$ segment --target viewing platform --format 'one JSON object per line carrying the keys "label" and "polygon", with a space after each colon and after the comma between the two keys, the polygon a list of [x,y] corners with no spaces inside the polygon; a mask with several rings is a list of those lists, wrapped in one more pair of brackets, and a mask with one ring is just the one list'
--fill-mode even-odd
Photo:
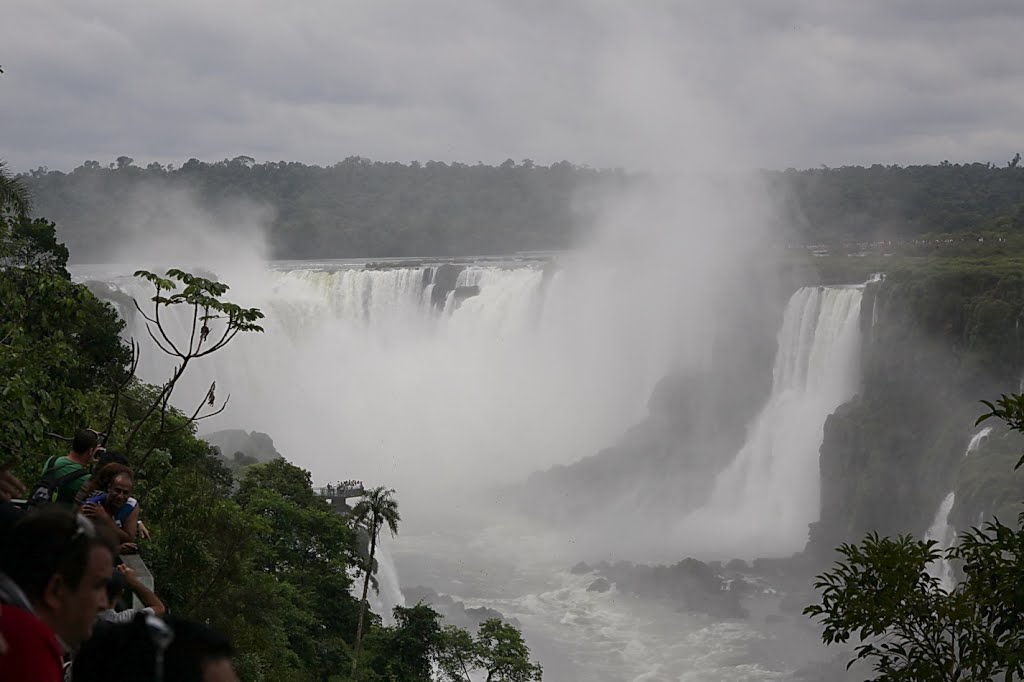
{"label": "viewing platform", "polygon": [[347,513],[351,511],[351,507],[347,503],[348,498],[362,497],[365,493],[364,487],[362,481],[344,481],[336,484],[329,484],[326,486],[318,488],[314,488],[314,492],[320,497],[330,504],[336,513]]}

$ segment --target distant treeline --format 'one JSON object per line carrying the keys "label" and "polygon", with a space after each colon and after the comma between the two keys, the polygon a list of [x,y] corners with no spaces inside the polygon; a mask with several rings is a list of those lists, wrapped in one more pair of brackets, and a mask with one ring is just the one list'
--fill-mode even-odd
{"label": "distant treeline", "polygon": [[[69,173],[41,168],[21,176],[35,198],[35,213],[54,221],[71,251],[83,260],[101,260],[111,243],[128,229],[117,208],[131,203],[139,190],[190,189],[200,203],[215,212],[232,200],[248,197],[274,209],[269,236],[273,255],[282,258],[471,255],[565,248],[594,225],[597,198],[627,188],[642,177],[619,169],[594,169],[561,162],[547,166],[509,160],[498,166],[435,163],[385,163],[354,156],[327,168],[291,162],[258,163],[244,156],[209,164],[193,158],[178,168],[154,163],[142,169],[124,155],[106,166],[91,160]],[[782,204],[785,222],[795,227],[796,238],[805,243],[913,239],[921,236],[985,231],[1007,234],[1024,226],[1024,173],[1018,158],[1003,167],[980,163],[906,167],[881,165],[763,172]]]}
{"label": "distant treeline", "polygon": [[163,188],[192,190],[200,203],[216,213],[232,200],[245,197],[269,205],[274,211],[269,237],[273,255],[280,258],[369,257],[499,254],[528,250],[548,250],[568,247],[576,230],[586,230],[594,219],[589,199],[624,186],[630,180],[622,170],[594,170],[562,162],[546,166],[508,161],[498,166],[432,162],[406,164],[375,162],[354,156],[327,168],[291,162],[256,163],[247,156],[209,164],[192,158],[178,169],[154,163],[141,169],[127,157],[106,166],[91,160],[69,173],[38,169],[22,177],[34,197],[36,213],[56,222],[61,237],[79,260],[102,262],[109,241],[124,232],[118,207],[137,204],[137,192]]}
{"label": "distant treeline", "polygon": [[966,232],[1010,234],[1024,229],[1024,172],[1019,154],[1004,167],[981,163],[910,166],[854,166],[768,172],[769,183],[785,198],[786,218],[795,226],[805,243],[831,243],[844,241],[909,240],[924,236],[955,235]]}

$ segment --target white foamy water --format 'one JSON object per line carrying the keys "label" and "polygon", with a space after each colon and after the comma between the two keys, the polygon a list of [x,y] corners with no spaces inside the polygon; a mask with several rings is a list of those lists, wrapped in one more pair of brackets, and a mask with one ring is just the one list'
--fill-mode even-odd
{"label": "white foamy water", "polygon": [[718,477],[709,503],[679,524],[677,532],[687,552],[724,556],[785,556],[804,549],[809,524],[817,520],[820,512],[820,475],[818,461],[824,423],[829,414],[854,395],[859,382],[860,318],[862,287],[807,287],[797,291],[787,304],[779,336],[770,398],[748,431],[747,441],[729,466]]}
{"label": "white foamy water", "polygon": [[[456,286],[478,287],[479,294],[457,302],[452,294],[433,301],[432,268],[414,267],[378,270],[311,264],[229,270],[217,273],[233,286],[226,299],[263,310],[265,334],[242,334],[224,350],[191,365],[173,400],[191,410],[215,379],[221,399],[231,393],[231,405],[224,414],[202,424],[204,430],[240,428],[271,433],[279,450],[293,461],[312,470],[317,480],[359,479],[396,488],[408,518],[418,520],[438,507],[433,501],[439,493],[454,499],[453,515],[467,495],[494,483],[515,480],[537,469],[577,460],[606,446],[644,415],[652,388],[672,364],[685,360],[685,349],[678,344],[679,324],[656,309],[631,305],[637,294],[655,295],[614,267],[585,271],[568,267],[546,271],[537,264],[521,263],[503,267],[479,264],[461,270]],[[170,374],[171,360],[154,349],[138,316],[129,332],[144,345],[140,376],[157,383]],[[143,302],[152,292],[141,282],[100,271],[91,277],[106,280]],[[191,316],[173,315],[164,318],[173,338],[186,338],[191,328]],[[697,327],[689,336],[711,339]],[[695,355],[707,351],[691,343]],[[677,307],[685,317],[688,302]]]}
{"label": "white foamy water", "polygon": [[570,550],[559,547],[557,538],[524,537],[519,530],[503,526],[470,538],[441,533],[402,537],[396,545],[396,560],[409,584],[427,584],[471,607],[488,607],[518,621],[534,656],[545,666],[545,679],[561,682],[735,682],[793,679],[794,672],[811,660],[825,657],[816,630],[807,627],[799,615],[788,614],[766,621],[767,613],[778,614],[779,596],[761,593],[744,602],[753,613],[749,619],[720,621],[704,615],[677,610],[671,603],[637,597],[614,588],[604,593],[587,589],[596,578],[594,574],[573,575],[557,560]]}
{"label": "white foamy water", "polygon": [[[925,541],[936,541],[938,549],[946,550],[954,546],[957,538],[957,531],[950,523],[950,515],[955,503],[955,491],[950,491],[940,504],[937,510],[932,523],[925,535]],[[939,579],[944,590],[951,590],[955,585],[955,573],[952,564],[943,558],[928,567],[929,574]],[[985,438],[990,434],[992,427],[985,427],[973,435],[964,453],[965,458],[978,449]]]}
{"label": "white foamy water", "polygon": [[[497,267],[476,265],[461,272],[456,285],[479,287],[479,294],[457,304],[452,295],[436,306],[422,267],[373,270],[308,266],[221,273],[233,287],[227,298],[267,312],[266,334],[245,336],[191,371],[176,399],[187,406],[216,378],[219,395],[233,394],[228,412],[203,428],[246,428],[271,433],[279,450],[322,480],[358,479],[397,488],[404,518],[414,521],[429,507],[442,508],[472,526],[501,501],[472,497],[491,482],[505,481],[555,463],[575,461],[608,445],[645,414],[652,387],[673,363],[681,363],[678,329],[658,305],[633,306],[639,296],[657,297],[658,289],[639,285],[613,269],[583,276],[569,269],[547,273],[535,266]],[[542,548],[531,531],[502,530],[450,541],[406,522],[398,539],[386,542],[378,556],[380,595],[373,595],[373,609],[386,617],[402,599],[399,572],[406,585],[424,583],[466,601],[466,606],[489,606],[517,619],[551,681],[673,680],[706,681],[789,679],[794,669],[820,654],[816,633],[797,615],[767,624],[764,612],[745,621],[717,621],[612,590],[604,594],[586,590],[593,577],[568,574],[572,547],[562,538]],[[716,505],[737,495],[744,503],[729,506],[728,526],[705,526],[702,535],[716,534],[737,556],[752,532],[776,554],[800,540],[817,513],[817,449],[825,416],[855,389],[859,288],[810,288],[793,295],[782,324],[772,397],[751,429],[747,444],[716,485]],[[687,351],[696,359],[708,357],[714,324],[693,314],[698,296],[670,301],[676,316],[687,321]],[[169,361],[148,349],[140,373],[155,382],[168,373]],[[127,292],[144,299],[149,292],[134,281],[106,277]],[[173,334],[188,334],[192,319],[179,316],[167,322]],[[132,334],[147,339],[137,319]],[[679,544],[680,556],[698,553]],[[609,555],[615,557],[615,538],[609,538]],[[451,530],[456,522],[431,526]]]}
{"label": "white foamy water", "polygon": [[[398,572],[389,549],[386,544],[378,543],[375,553],[375,557],[378,567],[375,575],[377,582],[378,590],[369,589],[368,601],[371,610],[381,616],[385,624],[390,624],[394,623],[393,612],[394,606],[405,606],[405,598],[402,592]],[[361,589],[361,582],[356,580],[353,584],[353,592]]]}

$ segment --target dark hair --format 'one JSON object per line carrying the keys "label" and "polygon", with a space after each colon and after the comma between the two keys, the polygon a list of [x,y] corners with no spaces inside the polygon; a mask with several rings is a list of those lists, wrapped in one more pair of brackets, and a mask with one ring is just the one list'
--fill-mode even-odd
{"label": "dark hair", "polygon": [[[140,613],[129,623],[113,624],[97,620],[92,636],[84,642],[75,656],[71,671],[73,682],[108,682],[113,679],[124,680],[156,680],[158,645],[150,635],[146,615]],[[163,674],[163,680],[170,682],[176,679]]]}
{"label": "dark hair", "polygon": [[88,499],[93,493],[100,492],[107,492],[114,481],[118,476],[126,475],[134,481],[134,473],[129,467],[116,463],[110,463],[97,470],[76,495],[76,502],[81,503]]}
{"label": "dark hair", "polygon": [[127,456],[118,451],[104,450],[97,456],[96,463],[97,469],[100,469],[109,464],[114,463],[120,464],[126,466],[129,464]]}
{"label": "dark hair", "polygon": [[[154,633],[152,620],[138,613],[130,624],[98,624],[92,637],[85,642],[76,656],[72,670],[72,682],[108,682],[111,678],[111,664],[115,662],[117,679],[132,680],[152,680],[161,666],[158,656],[159,633]],[[165,620],[174,637],[163,654],[162,679],[168,682],[203,682],[203,664],[229,658],[233,655],[233,647],[226,637],[204,625],[169,616]]]}
{"label": "dark hair", "polygon": [[229,639],[218,631],[199,623],[168,616],[166,620],[174,632],[174,638],[167,650],[165,659],[166,671],[165,679],[186,682],[203,682],[203,664],[223,659],[230,659],[235,652]]}
{"label": "dark hair", "polygon": [[118,552],[116,543],[106,528],[93,526],[92,522],[62,505],[47,505],[30,511],[8,533],[0,555],[0,570],[22,589],[32,601],[41,601],[47,586],[54,575],[61,575],[72,589],[78,589],[94,547],[104,547],[114,555]]}
{"label": "dark hair", "polygon": [[83,454],[97,447],[99,443],[99,437],[96,431],[91,429],[82,429],[77,432],[73,439],[71,449],[78,454]]}

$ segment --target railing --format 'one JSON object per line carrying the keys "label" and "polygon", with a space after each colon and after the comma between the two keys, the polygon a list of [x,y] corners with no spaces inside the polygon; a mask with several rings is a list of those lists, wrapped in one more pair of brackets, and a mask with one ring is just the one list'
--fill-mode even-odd
{"label": "railing", "polygon": [[[150,590],[155,592],[155,586],[152,574],[144,562],[140,555],[134,554],[129,555],[121,555],[123,561],[127,566],[135,571],[137,579]],[[144,605],[137,595],[133,594],[132,605],[134,609],[142,609]]]}
{"label": "railing", "polygon": [[334,486],[330,485],[313,489],[316,494],[323,498],[333,500],[344,500],[350,498],[363,496],[366,492],[361,484],[357,486]]}

